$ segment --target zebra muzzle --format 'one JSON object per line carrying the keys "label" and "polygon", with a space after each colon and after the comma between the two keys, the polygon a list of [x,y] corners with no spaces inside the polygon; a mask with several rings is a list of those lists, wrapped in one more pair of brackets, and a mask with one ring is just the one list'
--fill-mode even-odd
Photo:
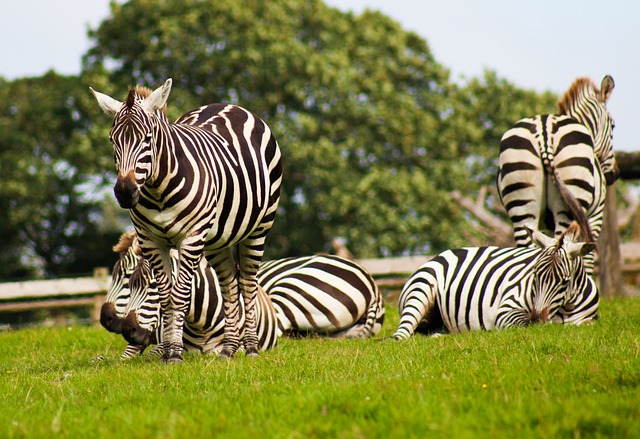
{"label": "zebra muzzle", "polygon": [[138,322],[135,311],[130,311],[124,319],[122,325],[122,335],[128,343],[139,346],[148,346],[151,336],[151,332],[141,327]]}
{"label": "zebra muzzle", "polygon": [[100,315],[100,323],[105,329],[109,331],[117,334],[121,333],[122,329],[122,325],[123,319],[120,317],[118,317],[114,304],[107,302],[102,305]]}
{"label": "zebra muzzle", "polygon": [[119,173],[114,187],[114,193],[120,207],[127,209],[133,208],[137,204],[139,197],[139,191],[134,172],[135,171],[131,171],[125,176]]}
{"label": "zebra muzzle", "polygon": [[541,312],[539,312],[535,309],[531,311],[529,322],[532,324],[537,323],[547,323],[549,320],[549,312],[548,308],[544,308]]}

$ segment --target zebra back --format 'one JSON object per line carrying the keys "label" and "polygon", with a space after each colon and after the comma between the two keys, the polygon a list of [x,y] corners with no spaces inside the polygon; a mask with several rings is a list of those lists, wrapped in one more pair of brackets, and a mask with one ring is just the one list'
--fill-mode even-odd
{"label": "zebra back", "polygon": [[311,333],[352,338],[365,338],[375,335],[380,331],[384,318],[385,312],[383,299],[374,280],[366,270],[353,261],[334,255],[316,255],[305,257],[297,257],[265,262],[261,265],[258,275],[258,282],[267,292],[276,310],[280,332],[284,334],[307,334]]}

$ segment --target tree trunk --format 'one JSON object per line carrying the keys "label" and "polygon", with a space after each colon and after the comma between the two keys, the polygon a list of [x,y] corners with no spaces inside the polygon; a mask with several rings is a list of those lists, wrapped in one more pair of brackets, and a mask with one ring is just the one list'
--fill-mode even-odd
{"label": "tree trunk", "polygon": [[617,228],[616,194],[615,190],[612,186],[608,188],[606,197],[603,224],[598,244],[599,256],[599,274],[600,292],[602,296],[609,298],[623,294],[623,287],[621,267],[620,243]]}

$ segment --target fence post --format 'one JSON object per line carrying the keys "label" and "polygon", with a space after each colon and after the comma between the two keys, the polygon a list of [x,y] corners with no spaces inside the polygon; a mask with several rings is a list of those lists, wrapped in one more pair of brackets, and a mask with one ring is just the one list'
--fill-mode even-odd
{"label": "fence post", "polygon": [[[92,325],[99,326],[100,318],[101,307],[105,300],[107,294],[96,294],[94,297],[92,310],[91,317],[92,321]],[[109,271],[107,267],[96,267],[93,271],[93,277],[100,281],[105,287],[105,291],[108,284]]]}

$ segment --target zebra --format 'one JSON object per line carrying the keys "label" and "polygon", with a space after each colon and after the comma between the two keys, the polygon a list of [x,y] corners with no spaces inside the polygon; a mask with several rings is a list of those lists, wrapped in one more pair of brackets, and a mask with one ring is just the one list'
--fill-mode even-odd
{"label": "zebra", "polygon": [[[385,311],[383,298],[370,274],[357,263],[334,255],[317,255],[263,262],[258,272],[259,285],[267,291],[275,309],[277,324],[277,336],[302,335],[329,335],[335,337],[358,338],[370,337],[378,334],[384,321]],[[144,343],[139,339],[128,345],[121,358],[127,359],[142,353],[148,344],[155,344],[161,337],[154,328],[153,319],[157,312],[157,299],[151,294],[147,301],[136,299],[138,303],[128,306],[131,294],[129,288],[134,269],[128,265],[116,263],[112,272],[112,278],[127,279],[120,282],[112,281],[112,285],[121,285],[120,296],[112,288],[110,300],[125,304],[118,318],[114,316],[121,333],[125,315],[134,310],[141,320],[138,324],[150,332],[138,334]],[[138,252],[135,231],[123,235],[116,250],[135,256]],[[124,332],[131,332],[135,324],[132,316]],[[188,343],[192,347],[204,344],[195,337]],[[201,271],[214,271],[209,267],[203,265]],[[154,288],[156,281],[152,279],[146,282]],[[208,278],[207,273],[200,273],[199,277]],[[207,303],[215,308],[211,298]],[[135,287],[141,290],[145,287]]]}
{"label": "zebra", "polygon": [[[171,363],[181,362],[184,317],[189,305],[191,281],[203,255],[216,271],[224,297],[225,330],[224,346],[219,355],[223,358],[231,358],[243,342],[246,355],[258,355],[258,338],[256,333],[255,310],[257,284],[256,273],[263,255],[265,239],[273,223],[279,201],[282,176],[281,153],[277,142],[268,126],[256,116],[241,107],[227,104],[214,104],[200,107],[185,114],[172,124],[166,116],[166,103],[173,83],[170,78],[153,92],[143,87],[130,88],[125,102],[120,102],[105,94],[90,89],[102,110],[109,115],[115,115],[109,138],[114,146],[114,159],[118,176],[114,188],[115,197],[121,207],[128,209],[139,239],[141,250],[153,269],[161,298],[164,352],[161,361]],[[178,249],[178,272],[175,282],[171,282],[170,252],[171,248]],[[244,337],[239,336],[239,300],[244,300],[246,325]],[[237,249],[237,264],[233,249]]]}
{"label": "zebra", "polygon": [[[543,221],[549,231],[558,237],[574,219],[579,222],[584,240],[597,242],[601,229],[606,191],[606,185],[612,185],[619,175],[612,144],[612,133],[614,122],[605,106],[614,88],[613,77],[606,75],[602,81],[600,90],[589,78],[577,78],[558,103],[559,114],[538,115],[518,121],[502,136],[500,147],[497,186],[500,198],[514,227],[514,238],[518,246],[527,246],[532,243],[527,229],[539,230]],[[584,259],[588,274],[593,274],[594,256],[592,252]]]}
{"label": "zebra", "polygon": [[311,334],[350,338],[366,338],[378,334],[384,321],[385,311],[383,298],[374,280],[366,270],[354,261],[335,255],[314,255],[303,257],[294,257],[264,262],[258,272],[258,282],[267,292],[275,307],[280,333],[288,335],[302,335]]}
{"label": "zebra", "polygon": [[135,229],[121,235],[118,243],[113,247],[113,251],[119,254],[119,258],[116,262],[112,271],[111,283],[100,313],[100,322],[102,326],[110,332],[121,333],[121,324],[125,314],[125,310],[129,300],[129,281],[131,274],[137,266],[140,255],[140,251],[137,240]]}
{"label": "zebra", "polygon": [[402,289],[399,299],[400,322],[393,336],[397,340],[407,339],[415,332],[458,332],[495,329],[532,324],[538,322],[552,322],[577,325],[591,322],[596,319],[599,302],[599,292],[593,279],[585,270],[582,257],[595,249],[595,243],[578,242],[579,228],[575,222],[557,238],[551,238],[536,230],[530,230],[532,242],[536,245],[531,247],[471,247],[444,251],[420,267],[410,278]]}
{"label": "zebra", "polygon": [[[222,293],[215,272],[208,264],[206,260],[202,259],[199,268],[195,272],[189,308],[186,313],[183,335],[184,346],[187,351],[198,351],[204,353],[219,353],[223,348],[224,334],[224,314]],[[155,278],[148,260],[141,257],[138,264],[130,277],[130,297],[125,312],[125,317],[122,323],[122,335],[129,344],[121,357],[125,359],[143,351],[150,344],[154,344],[162,340],[162,332],[157,330],[162,325],[160,303],[160,297]],[[270,300],[262,288],[258,287],[256,309],[256,325],[259,349],[266,350],[276,346],[278,337],[278,325],[275,310]],[[241,328],[240,333],[244,330],[244,308],[241,302],[239,324]],[[160,344],[156,352],[162,352],[164,347]],[[135,352],[132,346],[140,348],[140,352]]]}

